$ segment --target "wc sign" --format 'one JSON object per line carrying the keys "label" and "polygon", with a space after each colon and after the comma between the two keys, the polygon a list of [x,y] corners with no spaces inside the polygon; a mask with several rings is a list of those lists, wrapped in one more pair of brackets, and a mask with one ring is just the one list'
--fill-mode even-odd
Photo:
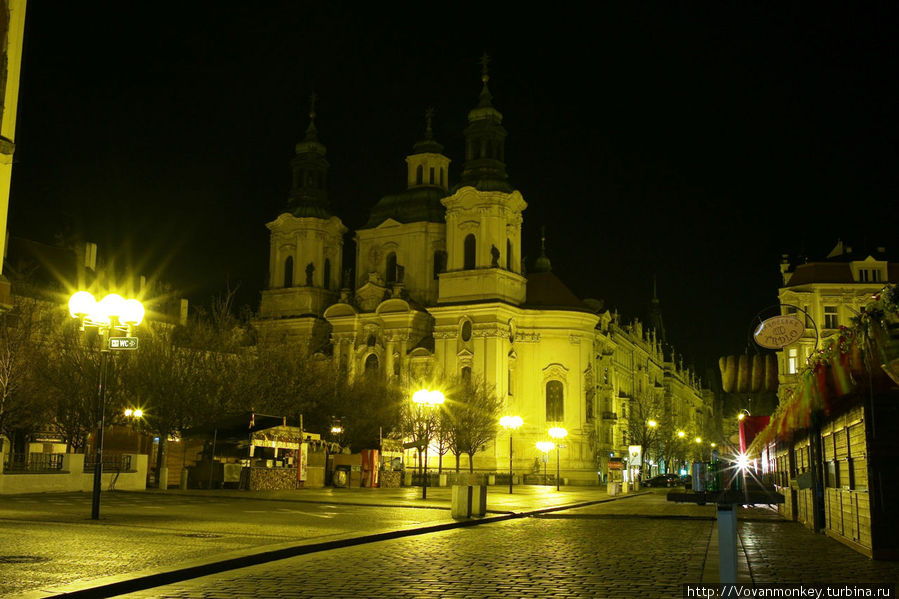
{"label": "wc sign", "polygon": [[138,348],[138,337],[111,337],[109,340],[109,350],[134,350]]}

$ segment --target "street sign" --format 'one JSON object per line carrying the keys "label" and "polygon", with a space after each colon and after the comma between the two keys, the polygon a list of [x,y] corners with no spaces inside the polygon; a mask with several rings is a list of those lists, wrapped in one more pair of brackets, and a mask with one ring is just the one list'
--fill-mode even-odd
{"label": "street sign", "polygon": [[138,337],[109,337],[109,350],[134,350],[138,348]]}

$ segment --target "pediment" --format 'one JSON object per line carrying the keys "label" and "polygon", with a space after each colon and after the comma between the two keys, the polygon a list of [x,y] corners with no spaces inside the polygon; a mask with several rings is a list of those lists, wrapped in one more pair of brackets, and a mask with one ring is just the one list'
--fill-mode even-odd
{"label": "pediment", "polygon": [[392,218],[388,218],[376,227],[376,229],[381,229],[397,227],[402,226],[402,223]]}
{"label": "pediment", "polygon": [[363,312],[374,312],[383,299],[387,291],[386,287],[370,280],[356,291],[355,295],[357,304]]}
{"label": "pediment", "polygon": [[351,305],[347,303],[337,303],[327,308],[324,312],[323,316],[327,319],[337,318],[349,316],[354,316],[358,314],[358,311]]}
{"label": "pediment", "polygon": [[409,312],[411,309],[410,305],[404,300],[397,298],[390,298],[382,302],[377,306],[376,313],[380,315],[381,314],[398,313]]}

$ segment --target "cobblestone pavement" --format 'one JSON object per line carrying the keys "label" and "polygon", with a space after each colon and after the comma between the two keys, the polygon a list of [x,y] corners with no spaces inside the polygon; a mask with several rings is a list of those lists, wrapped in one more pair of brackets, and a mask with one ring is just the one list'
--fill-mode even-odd
{"label": "cobblestone pavement", "polygon": [[[665,503],[664,493],[645,496],[530,518],[513,520],[301,556],[127,595],[131,597],[177,598],[290,597],[328,598],[371,597],[397,598],[452,597],[492,598],[497,597],[682,597],[681,582],[718,582],[703,579],[706,551],[715,528],[715,507]],[[899,563],[874,562],[828,538],[814,534],[796,523],[784,521],[764,509],[743,510],[740,533],[755,582],[889,582],[899,580]]]}
{"label": "cobblestone pavement", "polygon": [[289,543],[294,545],[389,529],[415,527],[451,520],[448,510],[369,507],[355,505],[321,504],[195,496],[128,493],[104,494],[100,521],[90,521],[90,494],[66,494],[4,497],[0,501],[0,596],[75,583],[142,570],[170,568],[188,561],[208,560]]}

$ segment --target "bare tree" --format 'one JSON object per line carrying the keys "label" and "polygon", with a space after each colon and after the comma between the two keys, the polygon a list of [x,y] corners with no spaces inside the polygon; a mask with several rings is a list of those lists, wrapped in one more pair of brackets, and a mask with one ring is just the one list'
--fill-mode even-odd
{"label": "bare tree", "polygon": [[446,426],[450,427],[446,433],[450,449],[457,458],[457,472],[459,468],[459,455],[466,454],[469,459],[469,473],[474,471],[473,459],[476,453],[496,438],[498,431],[498,419],[502,406],[502,402],[495,392],[495,388],[479,378],[471,381],[464,381],[454,386],[448,394],[445,409],[447,413]]}

